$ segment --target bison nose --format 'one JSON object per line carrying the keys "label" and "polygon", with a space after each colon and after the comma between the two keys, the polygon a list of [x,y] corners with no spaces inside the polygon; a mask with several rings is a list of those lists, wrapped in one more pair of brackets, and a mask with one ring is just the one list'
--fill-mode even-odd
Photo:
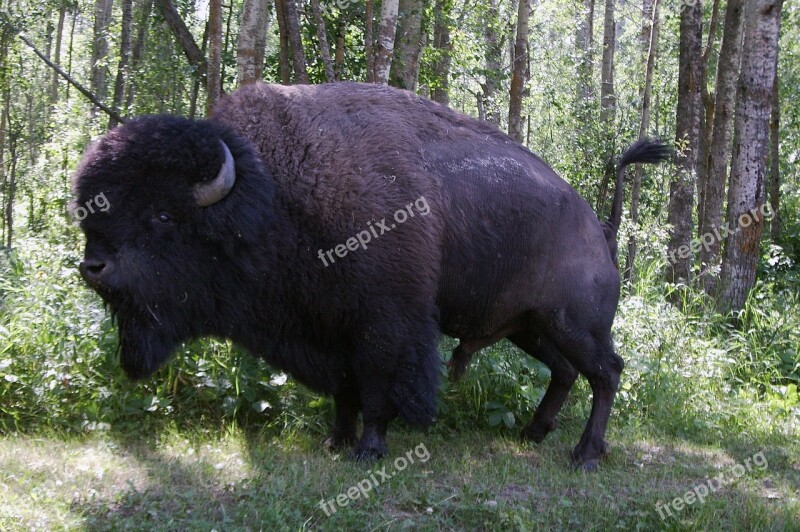
{"label": "bison nose", "polygon": [[105,262],[93,259],[89,259],[80,263],[79,268],[81,274],[88,283],[95,283],[100,281],[104,273],[108,271],[108,269]]}

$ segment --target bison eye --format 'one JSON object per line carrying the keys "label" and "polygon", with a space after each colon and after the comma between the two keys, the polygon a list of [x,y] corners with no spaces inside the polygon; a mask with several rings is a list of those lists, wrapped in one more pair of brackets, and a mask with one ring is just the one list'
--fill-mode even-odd
{"label": "bison eye", "polygon": [[174,221],[173,220],[172,216],[168,213],[164,212],[161,212],[155,217],[158,222],[162,224],[170,224]]}

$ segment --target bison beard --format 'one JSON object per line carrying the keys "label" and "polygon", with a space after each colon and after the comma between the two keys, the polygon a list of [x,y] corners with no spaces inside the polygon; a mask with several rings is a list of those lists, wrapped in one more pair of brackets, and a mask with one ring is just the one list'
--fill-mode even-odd
{"label": "bison beard", "polygon": [[[551,384],[523,436],[539,442],[556,426],[556,416],[579,372],[588,378],[593,391],[592,414],[572,458],[587,471],[593,469],[606,450],[604,435],[623,364],[613,348],[610,332],[620,291],[615,252],[622,194],[616,194],[610,222],[601,223],[583,199],[534,154],[494,128],[405,91],[370,85],[344,83],[309,86],[250,85],[222,99],[208,122],[165,116],[141,117],[115,129],[89,149],[73,180],[76,206],[103,192],[111,208],[80,221],[88,242],[80,273],[107,303],[120,322],[121,365],[131,378],[145,378],[161,366],[181,341],[202,336],[229,338],[316,390],[334,396],[337,414],[328,444],[337,447],[355,443],[358,416],[364,428],[352,455],[358,459],[384,456],[387,426],[397,415],[416,426],[433,423],[440,362],[437,346],[441,332],[462,339],[453,355],[452,376],[460,376],[475,351],[505,338],[551,367]],[[324,266],[317,258],[318,249],[331,249],[422,197],[430,207],[429,215],[411,217],[362,248]],[[644,142],[621,159],[618,187],[626,164],[662,160],[667,154],[660,144]]]}

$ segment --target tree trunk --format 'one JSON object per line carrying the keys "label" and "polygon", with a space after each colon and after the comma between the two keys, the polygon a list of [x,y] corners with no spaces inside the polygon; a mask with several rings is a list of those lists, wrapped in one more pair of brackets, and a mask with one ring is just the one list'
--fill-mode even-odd
{"label": "tree trunk", "polygon": [[394,55],[390,71],[390,84],[394,86],[416,92],[419,70],[419,61],[425,35],[422,31],[422,20],[425,7],[425,0],[400,0]]}
{"label": "tree trunk", "polygon": [[576,32],[576,50],[579,55],[577,70],[578,83],[577,84],[577,100],[579,104],[579,109],[583,110],[594,97],[594,91],[592,86],[593,54],[594,12],[594,0],[582,0],[579,8],[580,14]]}
{"label": "tree trunk", "polygon": [[[0,201],[0,209],[4,205],[6,185],[8,176],[6,171],[5,150],[6,141],[8,134],[7,130],[8,124],[8,114],[10,106],[10,90],[7,76],[4,76],[0,78],[0,95],[2,95],[3,102],[0,114],[0,190],[3,194],[2,201]],[[7,64],[10,36],[0,30],[0,64]],[[3,231],[0,243],[5,242],[5,233],[6,225],[5,216],[0,216]]]}
{"label": "tree trunk", "polygon": [[[78,17],[78,10],[75,10],[72,14],[71,20],[70,35],[67,53],[67,66],[66,73],[71,76],[72,72],[74,43],[76,24]],[[65,99],[69,101],[71,84],[68,83],[65,88]]]}
{"label": "tree trunk", "polygon": [[267,36],[269,29],[269,19],[268,0],[244,0],[242,11],[242,16],[237,43],[237,69],[238,85],[241,86],[262,79]]}
{"label": "tree trunk", "polygon": [[[94,27],[91,66],[91,92],[102,102],[105,98],[107,93],[106,84],[107,67],[105,63],[109,52],[108,35],[109,27],[111,19],[113,0],[95,0],[94,9]],[[93,107],[92,114],[96,114],[97,108]]]}
{"label": "tree trunk", "polygon": [[777,243],[780,232],[780,175],[779,129],[780,117],[779,80],[776,66],[776,74],[772,94],[772,105],[770,125],[770,161],[769,168],[770,172],[769,187],[769,199],[772,215],[770,222],[771,238],[773,243]]}
{"label": "tree trunk", "polygon": [[335,79],[338,81],[344,79],[344,60],[346,43],[345,40],[347,28],[347,18],[344,12],[342,10],[337,21],[336,44],[334,62]]}
{"label": "tree trunk", "polygon": [[9,159],[7,163],[9,167],[8,173],[4,181],[6,193],[4,209],[6,230],[6,247],[11,248],[13,241],[14,221],[13,214],[16,189],[16,175],[18,159],[17,144],[19,133],[11,128],[10,109],[10,93],[7,87],[5,98],[5,103],[3,112],[5,119],[7,143]]}
{"label": "tree trunk", "polygon": [[706,235],[714,235],[714,239],[709,237],[699,251],[704,290],[710,294],[714,294],[717,276],[706,272],[719,266],[721,238],[717,236],[721,225],[725,187],[731,151],[730,146],[742,46],[743,0],[728,0],[725,18],[715,86],[715,97],[711,144],[708,153],[709,168],[704,185],[705,189],[700,234],[701,239]]}
{"label": "tree trunk", "polygon": [[727,222],[731,229],[738,229],[727,235],[722,263],[720,305],[723,310],[741,310],[755,281],[756,267],[760,252],[760,240],[764,225],[764,186],[766,169],[772,94],[776,71],[776,60],[783,0],[746,0],[742,62],[736,105],[733,148],[728,199]]}
{"label": "tree trunk", "polygon": [[614,86],[614,59],[616,43],[615,0],[606,0],[604,12],[604,29],[600,95],[601,102],[600,117],[600,127],[604,134],[603,158],[607,163],[605,167],[603,178],[600,185],[597,203],[597,213],[602,212],[604,208],[609,186],[614,176],[613,156],[615,151],[614,147],[616,135],[615,121],[616,111],[616,100]]}
{"label": "tree trunk", "polygon": [[487,122],[500,126],[500,115],[499,108],[494,100],[501,77],[502,65],[503,43],[499,35],[501,28],[501,24],[499,15],[498,0],[489,0],[488,10],[484,33],[486,44],[485,71],[485,81],[482,87],[483,91],[483,107]]}
{"label": "tree trunk", "polygon": [[[146,38],[152,10],[153,0],[144,0],[142,6],[137,29],[137,36],[132,50],[131,57],[130,71],[133,73],[137,72],[142,60]],[[125,103],[126,108],[130,110],[132,108],[137,90],[136,77],[134,74],[129,80],[127,86],[127,91]]]}
{"label": "tree trunk", "polygon": [[433,45],[435,52],[435,58],[432,65],[432,70],[436,81],[431,90],[431,99],[444,105],[449,105],[449,79],[453,46],[450,35],[452,0],[436,0],[434,8],[434,22]]}
{"label": "tree trunk", "polygon": [[374,61],[375,67],[375,83],[386,85],[388,83],[394,48],[394,44],[396,33],[399,4],[399,0],[382,0],[381,5],[380,23]]}
{"label": "tree trunk", "polygon": [[374,41],[374,0],[366,0],[365,13],[365,19],[364,48],[366,68],[366,82],[371,83],[375,83],[375,64]]}
{"label": "tree trunk", "polygon": [[509,135],[519,143],[524,143],[523,123],[521,119],[521,115],[523,92],[527,77],[529,59],[528,52],[528,32],[530,9],[530,0],[519,0],[516,38],[514,48],[512,77],[510,89],[509,112]]}
{"label": "tree trunk", "polygon": [[287,31],[292,54],[292,64],[294,69],[295,77],[294,82],[300,84],[308,84],[309,80],[306,67],[306,61],[302,43],[300,28],[299,16],[295,0],[283,0]]}
{"label": "tree trunk", "polygon": [[668,212],[668,222],[672,227],[668,247],[667,280],[673,283],[688,282],[691,269],[691,252],[690,243],[692,232],[692,216],[694,193],[700,138],[700,115],[702,111],[701,93],[702,11],[701,1],[691,6],[687,5],[680,15],[680,39],[678,97],[676,123],[676,175],[670,184],[670,192]]}
{"label": "tree trunk", "polygon": [[[62,44],[65,19],[67,7],[66,3],[62,3],[59,9],[59,16],[57,26],[55,42],[55,48],[53,58],[53,63],[60,66],[61,60],[61,48]],[[59,76],[57,72],[53,70],[51,79],[50,100],[50,105],[53,106],[58,102],[58,94]]]}
{"label": "tree trunk", "polygon": [[[644,0],[643,10],[642,39],[643,43],[646,48],[645,71],[645,78],[644,85],[641,91],[641,118],[639,132],[639,139],[649,136],[652,93],[652,85],[655,62],[657,52],[660,22],[659,17],[660,0]],[[632,225],[637,228],[639,219],[639,204],[641,187],[643,175],[643,164],[636,164],[634,174],[634,179],[631,190],[631,205],[630,216]],[[625,281],[631,283],[635,273],[635,261],[637,250],[635,235],[630,235],[628,243],[628,251],[624,273]]]}
{"label": "tree trunk", "polygon": [[279,28],[279,67],[281,82],[286,85],[291,84],[291,65],[289,59],[289,44],[288,27],[286,15],[285,0],[275,0],[276,17]]}
{"label": "tree trunk", "polygon": [[[194,119],[197,112],[197,101],[199,96],[201,83],[201,78],[198,76],[194,79],[190,93],[190,101],[189,118]],[[201,46],[201,51],[205,59],[209,36],[209,21],[206,20],[202,37]]]}
{"label": "tree trunk", "polygon": [[318,41],[326,76],[326,82],[335,82],[336,78],[327,37],[327,30],[320,6],[319,0],[311,0],[311,5],[316,25]]}
{"label": "tree trunk", "polygon": [[604,14],[604,26],[603,49],[601,77],[601,123],[608,127],[612,126],[616,109],[616,103],[614,87],[614,57],[616,45],[616,27],[614,10],[615,6],[615,0],[606,0]]}
{"label": "tree trunk", "polygon": [[[114,87],[113,104],[114,110],[121,115],[127,114],[123,110],[123,106],[125,99],[125,92],[126,82],[128,78],[128,68],[131,57],[131,30],[133,14],[133,0],[122,0],[122,24],[120,36],[120,51],[118,68]],[[109,129],[115,127],[118,123],[115,118],[109,118]]]}
{"label": "tree trunk", "polygon": [[206,114],[210,115],[211,111],[221,95],[221,63],[223,30],[222,29],[222,5],[221,0],[209,0],[208,29],[208,49],[207,72],[207,91]]}
{"label": "tree trunk", "polygon": [[701,63],[701,97],[705,112],[701,115],[701,140],[698,152],[698,173],[697,177],[698,213],[698,234],[703,234],[707,231],[704,226],[704,215],[706,184],[709,166],[709,155],[713,131],[714,99],[708,88],[708,82],[711,53],[715,46],[719,15],[720,0],[713,0],[712,11],[709,26],[707,43],[703,52]]}

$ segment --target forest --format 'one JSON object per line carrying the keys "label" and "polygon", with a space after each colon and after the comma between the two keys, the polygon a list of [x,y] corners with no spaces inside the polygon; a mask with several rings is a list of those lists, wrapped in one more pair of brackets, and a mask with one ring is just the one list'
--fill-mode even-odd
{"label": "forest", "polygon": [[[796,530],[800,512],[800,7],[780,0],[30,0],[0,0],[0,529],[268,530],[311,529],[499,529]],[[636,139],[661,139],[672,148],[665,164],[632,166],[625,179],[618,244],[622,291],[613,329],[614,344],[625,365],[608,429],[609,454],[592,475],[574,470],[568,455],[591,411],[592,387],[580,377],[561,410],[558,428],[540,445],[517,438],[544,395],[551,375],[549,368],[505,341],[477,353],[463,379],[449,382],[446,367],[457,339],[441,339],[442,375],[436,424],[423,432],[395,422],[389,432],[390,454],[378,464],[363,464],[322,448],[334,414],[334,403],[223,338],[186,341],[167,365],[146,381],[130,381],[120,368],[118,325],[78,272],[86,241],[76,218],[71,180],[89,144],[136,116],[160,114],[205,118],[223,96],[258,81],[287,85],[359,82],[402,88],[496,127],[540,156],[606,220],[614,198],[616,159]]]}

